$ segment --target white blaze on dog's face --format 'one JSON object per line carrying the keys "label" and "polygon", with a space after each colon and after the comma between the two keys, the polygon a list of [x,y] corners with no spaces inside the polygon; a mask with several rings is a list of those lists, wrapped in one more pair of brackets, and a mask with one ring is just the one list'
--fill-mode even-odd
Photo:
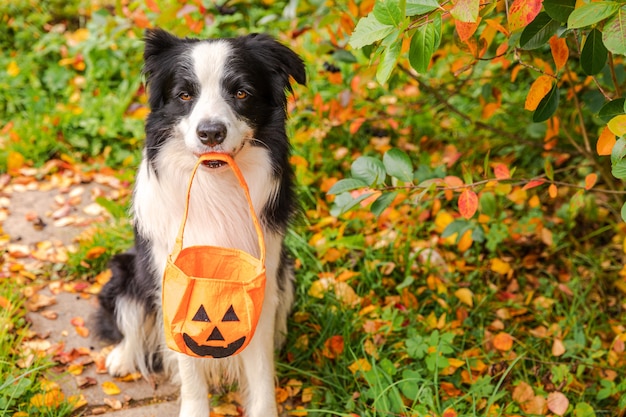
{"label": "white blaze on dog's face", "polygon": [[187,116],[182,117],[178,127],[184,139],[185,145],[191,152],[197,155],[208,152],[222,152],[235,155],[243,146],[246,140],[252,139],[253,130],[242,115],[237,114],[232,105],[238,101],[243,101],[249,99],[250,93],[242,88],[232,91],[225,90],[227,86],[224,81],[232,77],[226,72],[230,71],[228,64],[233,51],[228,43],[221,41],[209,43],[201,43],[194,45],[190,52],[195,85],[189,91],[181,90],[177,95],[178,100],[192,104],[191,111]]}

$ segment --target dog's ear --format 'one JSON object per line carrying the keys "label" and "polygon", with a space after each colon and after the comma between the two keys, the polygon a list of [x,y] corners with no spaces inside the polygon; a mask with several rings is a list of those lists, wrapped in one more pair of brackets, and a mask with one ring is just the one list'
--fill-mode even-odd
{"label": "dog's ear", "polygon": [[172,56],[172,52],[183,43],[183,40],[161,29],[149,29],[145,31],[144,40],[145,44],[144,53],[144,64],[143,73],[146,78],[146,84],[149,89],[149,99],[150,107],[154,110],[159,108],[165,103],[168,85],[170,82],[171,75],[169,71],[172,67],[168,64]]}
{"label": "dog's ear", "polygon": [[255,56],[272,70],[274,74],[278,76],[281,83],[285,89],[291,91],[289,80],[290,75],[298,83],[302,85],[306,85],[306,73],[304,64],[301,58],[289,48],[274,39],[270,36],[262,34],[251,34],[246,37],[246,46]]}

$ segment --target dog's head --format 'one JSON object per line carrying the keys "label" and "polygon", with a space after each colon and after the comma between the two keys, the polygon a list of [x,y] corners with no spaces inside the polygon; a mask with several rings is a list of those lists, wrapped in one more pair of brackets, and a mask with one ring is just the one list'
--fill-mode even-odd
{"label": "dog's head", "polygon": [[[144,59],[151,111],[147,125],[147,157],[152,160],[160,148],[170,137],[183,141],[185,149],[191,154],[197,155],[208,152],[221,152],[235,155],[246,146],[264,146],[269,149],[288,148],[284,127],[286,115],[286,92],[290,91],[290,77],[300,84],[305,84],[306,78],[303,62],[293,51],[266,35],[256,34],[235,38],[210,40],[182,39],[159,29],[146,31]],[[216,162],[214,167],[222,165]]]}

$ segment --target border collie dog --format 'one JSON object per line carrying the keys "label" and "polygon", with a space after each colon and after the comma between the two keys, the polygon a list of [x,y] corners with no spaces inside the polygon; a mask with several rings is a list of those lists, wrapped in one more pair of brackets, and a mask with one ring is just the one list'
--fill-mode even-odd
{"label": "border collie dog", "polygon": [[[106,364],[110,374],[117,376],[139,371],[145,375],[163,369],[181,381],[181,417],[207,417],[209,413],[208,391],[210,385],[238,381],[249,417],[277,417],[273,353],[284,341],[287,317],[294,297],[293,266],[283,246],[283,239],[295,205],[291,168],[289,164],[290,145],[285,130],[287,93],[291,92],[290,77],[300,84],[306,84],[304,62],[292,51],[267,35],[255,34],[236,38],[203,40],[179,38],[159,29],[146,31],[144,60],[151,112],[146,121],[146,140],[142,161],[137,174],[132,206],[136,245],[126,253],[116,255],[111,261],[112,277],[99,294],[100,307],[96,316],[97,335],[117,344],[107,357]],[[168,350],[164,339],[161,306],[161,282],[167,258],[173,247],[186,202],[186,188],[198,156],[208,152],[221,152],[233,157],[245,177],[256,212],[265,234],[267,279],[263,309],[253,339],[244,351],[232,357],[199,359]],[[222,161],[207,161],[199,170],[192,187],[184,239],[185,246],[207,245],[237,248],[259,257],[258,241],[245,198],[235,177]]]}

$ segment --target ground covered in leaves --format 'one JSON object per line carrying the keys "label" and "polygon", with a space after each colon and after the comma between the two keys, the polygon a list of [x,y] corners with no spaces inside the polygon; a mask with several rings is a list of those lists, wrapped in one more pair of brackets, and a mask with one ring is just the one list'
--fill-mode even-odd
{"label": "ground covered in leaves", "polygon": [[[122,1],[111,7],[94,3],[45,1],[0,5],[3,55],[0,59],[0,168],[0,215],[3,221],[17,208],[10,203],[17,193],[53,191],[52,206],[40,209],[36,202],[19,217],[28,228],[58,231],[33,246],[17,241],[21,232],[3,224],[0,288],[0,411],[9,416],[40,415],[63,416],[94,412],[79,396],[70,399],[49,379],[47,369],[80,377],[85,366],[100,369],[105,350],[68,352],[29,330],[25,311],[46,313],[49,300],[39,290],[74,292],[92,298],[107,279],[106,260],[129,245],[133,234],[126,215],[148,110],[141,75],[141,29],[157,25],[187,36],[227,36],[257,31],[270,32],[297,51],[307,63],[309,86],[297,88],[289,103],[291,137],[302,210],[287,239],[297,266],[297,296],[286,347],[279,357],[277,399],[284,415],[397,416],[619,416],[626,410],[626,272],[624,266],[626,227],[619,218],[623,186],[606,174],[609,159],[585,152],[581,136],[599,136],[597,121],[588,115],[580,126],[570,123],[582,110],[563,106],[548,122],[532,123],[523,106],[534,68],[551,66],[550,52],[524,66],[513,51],[471,68],[467,50],[451,41],[433,59],[428,78],[401,67],[384,87],[376,82],[376,71],[367,56],[346,44],[359,16],[366,16],[374,2],[304,3],[264,1],[245,6],[235,1],[216,7],[197,0],[184,4],[154,1]],[[242,416],[235,393],[216,396],[212,416]],[[72,326],[80,337],[89,337],[87,318],[78,313]],[[79,238],[59,243],[54,234],[81,225]],[[595,84],[590,80],[564,99],[586,95]],[[117,395],[121,381],[99,387],[108,395]],[[124,400],[105,404],[102,412],[128,406]],[[369,187],[346,187],[345,179],[364,181]],[[454,40],[451,23],[444,33]]]}

